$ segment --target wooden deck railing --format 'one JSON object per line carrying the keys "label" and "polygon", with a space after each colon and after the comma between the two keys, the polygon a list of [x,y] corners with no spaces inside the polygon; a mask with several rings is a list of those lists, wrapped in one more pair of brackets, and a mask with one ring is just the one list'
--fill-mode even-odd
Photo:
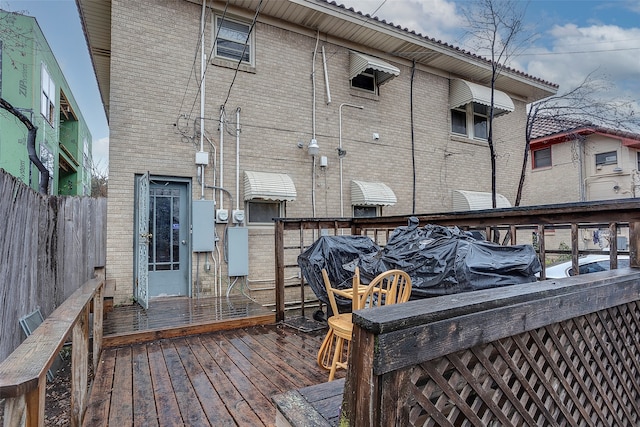
{"label": "wooden deck railing", "polygon": [[[421,226],[428,224],[437,224],[484,232],[488,240],[495,240],[499,230],[501,244],[508,235],[507,244],[531,243],[531,233],[536,232],[538,237],[537,250],[543,267],[549,254],[559,254],[564,251],[545,247],[545,229],[566,230],[569,235],[569,252],[576,271],[579,255],[586,252],[579,247],[580,231],[589,228],[608,228],[610,235],[616,236],[621,228],[628,228],[630,266],[640,266],[638,249],[640,238],[640,199],[622,199],[603,202],[590,202],[451,213],[415,215],[372,218],[279,218],[275,220],[275,262],[276,280],[275,303],[276,319],[281,322],[285,317],[285,309],[289,306],[301,307],[304,315],[305,304],[318,301],[308,290],[302,277],[296,285],[285,285],[285,277],[290,277],[299,271],[296,257],[309,247],[322,234],[335,235],[344,234],[369,236],[383,247],[390,233],[398,226],[406,226],[410,216],[417,217]],[[617,239],[611,239],[610,246],[607,251],[590,251],[590,253],[607,253],[610,258],[611,268],[617,268]],[[546,277],[543,269],[541,277]]]}
{"label": "wooden deck railing", "polygon": [[93,369],[97,367],[102,344],[103,294],[105,280],[104,267],[95,270],[95,278],[88,281],[76,291],[61,305],[12,353],[0,365],[0,398],[5,398],[4,419],[4,426],[23,426],[31,427],[44,425],[46,378],[47,372],[70,335],[72,339],[71,364],[72,368],[71,387],[71,426],[80,426],[85,406],[88,387],[89,359],[89,311],[93,307]]}
{"label": "wooden deck railing", "polygon": [[340,425],[362,426],[367,425],[601,425],[636,426],[640,421],[640,269],[625,268],[561,279],[440,297],[354,312],[354,333],[349,367],[344,391]]}

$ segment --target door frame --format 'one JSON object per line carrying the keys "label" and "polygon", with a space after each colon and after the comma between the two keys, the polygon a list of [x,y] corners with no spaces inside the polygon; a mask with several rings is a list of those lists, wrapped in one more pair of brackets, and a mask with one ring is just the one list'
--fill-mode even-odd
{"label": "door frame", "polygon": [[[186,216],[188,229],[187,234],[188,238],[187,261],[186,259],[187,270],[186,274],[187,278],[187,297],[193,298],[192,268],[192,237],[191,233],[192,227],[192,178],[163,175],[153,175],[149,174],[149,182],[158,181],[166,181],[186,185],[186,192],[187,196],[186,204],[187,212]],[[134,177],[134,202],[133,241],[133,275],[132,279],[133,291],[132,293],[135,300],[136,296],[135,289],[136,285],[138,266],[138,246],[140,242],[137,229],[138,219],[138,197],[139,199],[137,180],[145,174],[137,173]],[[149,199],[149,193],[145,196]]]}

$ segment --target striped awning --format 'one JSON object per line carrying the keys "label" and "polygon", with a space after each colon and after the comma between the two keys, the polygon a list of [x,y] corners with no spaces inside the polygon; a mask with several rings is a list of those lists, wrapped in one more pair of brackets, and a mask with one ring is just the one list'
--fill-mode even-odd
{"label": "striped awning", "polygon": [[244,200],[261,199],[265,200],[288,201],[294,201],[297,196],[295,185],[290,177],[286,174],[249,171],[245,171],[244,182]]}
{"label": "striped awning", "polygon": [[371,69],[375,75],[377,84],[380,85],[400,74],[400,70],[396,67],[378,58],[372,57],[358,52],[350,51],[350,80],[369,69]]}
{"label": "striped awning", "polygon": [[[450,93],[449,97],[450,103],[450,108],[457,108],[470,103],[476,103],[487,106],[491,106],[491,88],[459,79],[455,79],[450,81]],[[498,90],[494,90],[494,115],[500,115],[514,111],[514,105],[512,99],[505,93]]]}
{"label": "striped awning", "polygon": [[357,206],[362,206],[371,205],[378,206],[382,205],[387,206],[396,204],[397,199],[393,191],[385,184],[381,182],[366,182],[353,180],[351,183],[351,195],[352,205]]}

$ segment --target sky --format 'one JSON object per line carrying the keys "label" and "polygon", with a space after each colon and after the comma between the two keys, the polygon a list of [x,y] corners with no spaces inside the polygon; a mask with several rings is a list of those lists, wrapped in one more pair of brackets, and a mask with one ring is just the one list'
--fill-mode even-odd
{"label": "sky", "polygon": [[[520,55],[513,57],[511,67],[560,86],[559,93],[579,85],[588,74],[606,80],[611,87],[604,97],[640,102],[640,2],[636,0],[589,1],[579,0],[532,0],[526,4],[526,29],[535,35]],[[92,134],[94,163],[103,170],[107,168],[109,130],[74,0],[0,0],[0,8],[21,12],[36,18],[62,70]],[[462,9],[468,0],[332,0],[363,13],[372,15],[431,38],[468,49],[462,30],[465,21]]]}

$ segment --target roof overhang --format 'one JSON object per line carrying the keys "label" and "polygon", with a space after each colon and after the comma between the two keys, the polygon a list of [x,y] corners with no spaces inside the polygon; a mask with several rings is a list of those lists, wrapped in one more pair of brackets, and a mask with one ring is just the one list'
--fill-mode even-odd
{"label": "roof overhang", "polygon": [[[371,54],[382,57],[388,56],[402,60],[409,66],[414,62],[419,66],[428,67],[452,78],[462,78],[466,80],[486,84],[491,81],[492,71],[491,61],[449,44],[430,38],[379,19],[362,14],[331,1],[313,0],[287,0],[263,2],[259,0],[228,0],[229,13],[253,15],[261,2],[259,21],[272,23],[287,22],[292,24],[291,30],[315,37],[317,33],[324,34],[328,42],[367,49]],[[108,118],[110,85],[111,29],[111,0],[76,0],[99,88]],[[496,88],[529,103],[555,94],[559,86],[506,67],[496,81]],[[227,3],[217,0],[208,0],[206,5],[223,10]],[[193,3],[202,4],[202,0],[183,0]]]}
{"label": "roof overhang", "polygon": [[375,75],[377,84],[380,85],[400,74],[400,70],[396,67],[378,58],[372,57],[358,52],[350,51],[350,74],[349,78],[352,79],[367,70],[371,69]]}
{"label": "roof overhang", "polygon": [[368,182],[353,180],[351,183],[351,195],[352,205],[357,206],[388,206],[397,204],[397,199],[393,191],[385,184],[381,182]]}
{"label": "roof overhang", "polygon": [[[459,79],[455,79],[450,81],[450,108],[457,108],[470,103],[476,103],[487,106],[491,106],[492,98],[492,93],[491,88],[474,83]],[[496,116],[514,111],[515,108],[512,99],[505,93],[498,90],[493,90],[493,97],[494,112]]]}
{"label": "roof overhang", "polygon": [[531,151],[540,148],[545,145],[552,145],[574,140],[580,137],[584,137],[596,134],[606,137],[620,140],[623,145],[630,148],[640,149],[640,134],[597,127],[585,127],[577,129],[573,129],[569,131],[561,132],[556,133],[537,138],[531,140],[530,145]]}
{"label": "roof overhang", "polygon": [[245,171],[244,176],[244,200],[252,200],[256,199],[282,201],[294,201],[297,196],[296,188],[291,178],[286,174],[249,171]]}

